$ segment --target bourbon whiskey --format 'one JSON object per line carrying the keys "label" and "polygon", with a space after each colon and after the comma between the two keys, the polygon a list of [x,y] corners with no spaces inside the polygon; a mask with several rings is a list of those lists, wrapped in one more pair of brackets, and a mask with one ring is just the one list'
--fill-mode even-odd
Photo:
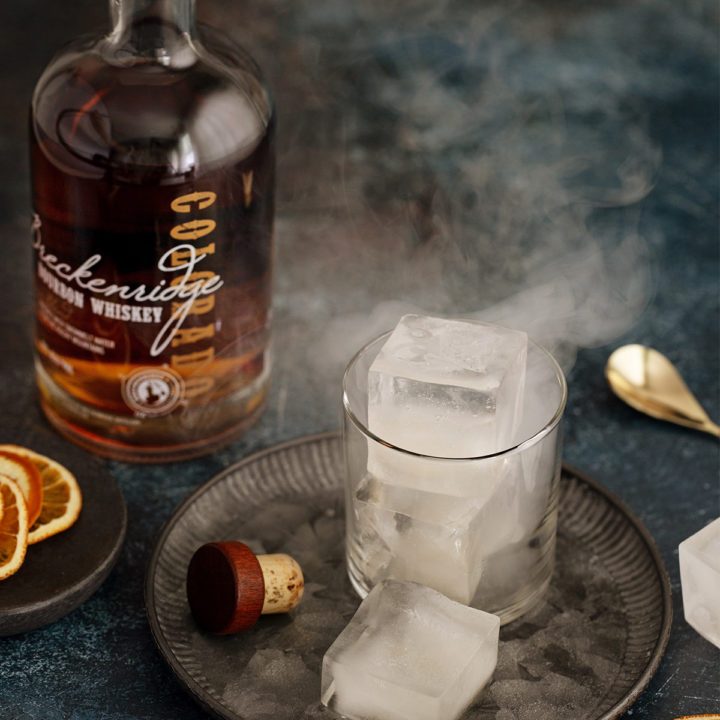
{"label": "bourbon whiskey", "polygon": [[211,451],[235,437],[257,419],[265,404],[271,367],[270,332],[274,197],[274,109],[255,63],[222,35],[195,25],[193,0],[112,0],[114,27],[109,36],[76,44],[58,56],[42,74],[33,96],[30,126],[34,214],[32,229],[36,308],[36,371],[42,408],[58,431],[91,451],[124,460],[161,461],[181,459]]}

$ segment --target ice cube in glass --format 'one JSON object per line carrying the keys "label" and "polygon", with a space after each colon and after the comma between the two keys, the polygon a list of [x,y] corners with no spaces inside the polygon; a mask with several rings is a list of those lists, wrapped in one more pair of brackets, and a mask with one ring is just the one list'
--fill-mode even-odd
{"label": "ice cube in glass", "polygon": [[321,697],[323,703],[347,718],[360,720],[453,720],[459,717],[492,677],[497,662],[499,617],[452,601],[443,595],[420,584],[387,580],[375,586],[362,603],[354,616],[326,653],[323,660]]}
{"label": "ice cube in glass", "polygon": [[720,647],[720,517],[679,544],[679,557],[681,584],[685,619],[696,631],[716,646]]}
{"label": "ice cube in glass", "polygon": [[469,604],[473,597],[482,573],[482,547],[483,535],[476,526],[480,507],[471,499],[405,488],[382,482],[369,475],[359,486],[354,502],[358,526],[363,529],[362,551],[368,574],[373,584],[387,577],[421,583],[441,592],[456,601]]}
{"label": "ice cube in glass", "polygon": [[370,432],[398,447],[431,456],[469,458],[496,452],[511,446],[520,420],[527,354],[527,333],[483,323],[406,314],[400,320],[370,367],[368,382],[368,420]]}
{"label": "ice cube in glass", "polygon": [[[457,460],[449,466],[432,459],[424,459],[424,463],[398,454],[389,459],[396,470],[401,470],[405,461],[418,465],[418,489],[395,483],[396,475],[385,481],[369,473],[360,483],[353,499],[357,526],[363,530],[362,552],[371,584],[387,577],[418,582],[438,590],[454,600],[467,604],[472,602],[492,557],[512,546],[516,556],[534,558],[533,540],[544,522],[553,479],[560,466],[555,444],[547,443],[528,448],[525,452],[502,458],[488,458],[482,464]],[[442,492],[429,490],[428,473],[422,472],[426,465],[437,468],[435,472],[448,477]],[[512,577],[509,583],[503,582],[501,587],[510,587],[522,576],[510,569],[515,566],[506,558],[493,564],[493,582],[497,584],[497,575],[505,566]],[[369,451],[371,459],[377,447]]]}

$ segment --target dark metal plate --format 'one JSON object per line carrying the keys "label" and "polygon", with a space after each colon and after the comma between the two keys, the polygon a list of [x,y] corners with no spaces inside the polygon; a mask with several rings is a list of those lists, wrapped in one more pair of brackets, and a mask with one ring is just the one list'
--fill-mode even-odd
{"label": "dark metal plate", "polygon": [[[345,572],[341,439],[334,433],[291,441],[251,456],[211,479],[179,506],[158,537],[147,571],[145,592],[148,617],[158,648],[182,684],[205,709],[228,720],[282,720],[338,717],[319,705],[321,661],[325,652],[359,605]],[[498,662],[493,681],[464,716],[464,720],[484,720],[523,717],[552,720],[609,720],[623,714],[647,685],[665,650],[672,616],[668,575],[652,538],[626,505],[590,478],[564,466],[561,487],[557,567],[547,594],[531,612],[502,628]],[[213,637],[199,631],[193,623],[185,596],[185,572],[191,555],[204,541],[243,539],[258,552],[286,552],[294,556],[304,569],[307,590],[300,606],[288,616],[265,616],[248,632],[230,637]]]}
{"label": "dark metal plate", "polygon": [[65,465],[76,477],[83,495],[83,506],[77,521],[67,530],[29,547],[23,564],[15,574],[0,583],[0,636],[12,635],[42,627],[68,614],[96,591],[114,566],[122,546],[126,529],[126,505],[118,485],[100,461],[62,439],[53,432],[38,426],[32,431],[2,428],[0,440],[4,443],[24,445]]}

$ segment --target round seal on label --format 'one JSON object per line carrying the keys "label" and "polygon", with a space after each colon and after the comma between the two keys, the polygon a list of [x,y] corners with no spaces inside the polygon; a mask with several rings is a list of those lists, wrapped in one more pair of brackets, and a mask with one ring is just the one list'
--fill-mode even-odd
{"label": "round seal on label", "polygon": [[181,376],[168,368],[160,367],[145,367],[134,370],[122,381],[122,395],[126,404],[139,416],[160,416],[170,413],[178,404],[183,396],[184,384]]}

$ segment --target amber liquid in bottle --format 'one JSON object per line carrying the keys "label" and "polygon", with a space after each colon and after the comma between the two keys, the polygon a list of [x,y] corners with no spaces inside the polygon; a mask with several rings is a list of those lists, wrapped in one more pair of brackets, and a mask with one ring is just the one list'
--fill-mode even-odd
{"label": "amber liquid in bottle", "polygon": [[124,460],[157,461],[181,459],[213,450],[246,429],[264,408],[271,366],[269,353],[274,195],[274,114],[253,61],[218,35],[198,36],[191,25],[191,1],[123,0],[112,36],[66,51],[49,66],[38,83],[33,102],[30,129],[34,212],[33,235],[36,308],[36,370],[43,410],[58,430],[87,449]]}

